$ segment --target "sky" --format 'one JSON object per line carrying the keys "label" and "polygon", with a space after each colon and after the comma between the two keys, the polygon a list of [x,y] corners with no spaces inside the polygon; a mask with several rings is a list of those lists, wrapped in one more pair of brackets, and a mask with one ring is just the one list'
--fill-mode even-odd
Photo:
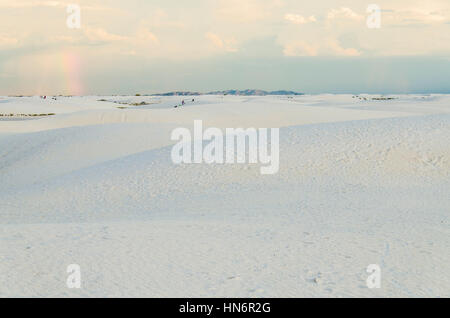
{"label": "sky", "polygon": [[178,90],[207,91],[233,89],[293,90],[309,94],[326,93],[450,93],[450,0],[314,0],[85,0],[56,1],[36,0],[0,0],[0,95],[81,95],[146,94]]}

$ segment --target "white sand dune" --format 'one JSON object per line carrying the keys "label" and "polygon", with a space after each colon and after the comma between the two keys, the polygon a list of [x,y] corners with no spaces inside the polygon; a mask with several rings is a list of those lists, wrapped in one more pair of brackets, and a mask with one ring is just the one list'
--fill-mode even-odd
{"label": "white sand dune", "polygon": [[[450,296],[450,95],[406,95],[387,101],[361,100],[346,94],[289,97],[269,97],[199,96],[182,108],[173,108],[183,97],[76,97],[42,101],[38,98],[0,98],[0,113],[53,113],[57,115],[29,121],[0,121],[0,296],[46,296],[254,297],[353,296],[376,297],[421,297]],[[278,174],[262,176],[258,165],[174,165],[170,158],[171,147],[170,132],[177,127],[191,128],[195,119],[202,119],[207,127],[280,127],[280,170]],[[69,264],[80,264],[82,273],[82,289],[68,289],[66,268]],[[368,264],[378,264],[382,271],[382,289],[369,289],[366,285]],[[153,104],[120,109],[114,101],[133,103],[145,101]]]}

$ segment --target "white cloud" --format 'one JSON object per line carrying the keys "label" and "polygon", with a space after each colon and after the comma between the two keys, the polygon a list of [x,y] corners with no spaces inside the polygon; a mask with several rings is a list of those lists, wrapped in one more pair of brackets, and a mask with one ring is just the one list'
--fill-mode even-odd
{"label": "white cloud", "polygon": [[149,19],[147,19],[142,23],[146,23],[154,28],[171,28],[182,29],[186,27],[186,21],[180,18],[176,19],[172,17],[168,14],[166,10],[160,8],[156,8]]}
{"label": "white cloud", "polygon": [[110,33],[105,30],[101,28],[97,28],[85,27],[83,29],[85,34],[90,41],[97,42],[105,42],[110,43],[108,42],[124,41],[128,40],[128,37],[114,34]]}
{"label": "white cloud", "polygon": [[351,20],[360,21],[364,19],[364,16],[358,14],[351,9],[346,7],[342,7],[338,9],[333,9],[328,12],[327,17],[329,20],[340,19],[347,19]]}
{"label": "white cloud", "polygon": [[[56,50],[68,47],[82,46],[87,55],[96,55],[101,49],[112,54],[128,52],[137,56],[188,59],[206,58],[226,52],[239,52],[263,56],[268,53],[289,56],[349,56],[366,55],[370,56],[403,55],[444,55],[450,53],[449,33],[450,11],[450,0],[399,0],[393,1],[381,0],[377,2],[381,8],[382,28],[375,30],[368,30],[365,21],[368,15],[360,0],[348,0],[344,6],[335,6],[335,1],[327,0],[311,2],[302,2],[301,6],[295,0],[236,0],[196,1],[196,5],[179,2],[175,5],[161,0],[144,1],[138,6],[133,2],[90,0],[77,0],[82,9],[82,27],[78,30],[70,30],[65,26],[67,14],[65,6],[73,0],[0,0],[0,10],[11,8],[15,14],[4,13],[0,21],[0,29],[9,31],[0,35],[0,49],[5,50],[21,47],[23,52],[49,49]],[[115,10],[105,14],[95,10]],[[34,15],[39,11],[39,18]],[[30,9],[41,7],[36,11]]]}
{"label": "white cloud", "polygon": [[45,7],[66,7],[67,5],[66,3],[58,1],[28,1],[12,0],[14,1],[8,0],[2,0],[4,1],[0,1],[0,7],[5,8],[14,8]]}
{"label": "white cloud", "polygon": [[285,45],[283,50],[283,54],[286,56],[292,57],[297,56],[317,56],[318,54],[318,47],[314,45],[306,43],[307,42],[301,41],[295,41]]}
{"label": "white cloud", "polygon": [[283,55],[293,57],[310,56],[336,56],[351,57],[360,56],[361,52],[354,48],[346,48],[342,47],[338,41],[334,39],[329,39],[327,42],[323,43],[313,41],[309,42],[299,40],[290,42],[284,45]]}
{"label": "white cloud", "polygon": [[298,14],[293,14],[289,13],[285,15],[285,20],[292,22],[290,23],[299,24],[304,24],[317,21],[314,15],[307,18],[304,17]]}
{"label": "white cloud", "polygon": [[153,33],[147,29],[143,27],[142,27],[140,28],[139,28],[135,35],[134,40],[137,44],[139,43],[143,43],[159,45],[160,43],[159,38]]}
{"label": "white cloud", "polygon": [[230,22],[237,22],[244,23],[260,21],[268,19],[273,15],[275,10],[284,6],[284,2],[281,0],[220,0],[218,8],[216,10],[216,14],[220,19],[224,19]]}
{"label": "white cloud", "polygon": [[354,48],[343,48],[339,43],[337,40],[330,40],[328,44],[328,46],[330,49],[332,54],[330,55],[345,56],[349,57],[360,56],[361,52]]}
{"label": "white cloud", "polygon": [[19,42],[19,40],[15,38],[4,35],[0,35],[0,47],[5,49],[6,48],[12,48],[18,46]]}
{"label": "white cloud", "polygon": [[221,50],[228,52],[237,52],[238,50],[236,47],[236,40],[233,38],[226,39],[222,39],[221,37],[216,34],[211,32],[206,32],[205,36],[210,42],[215,47]]}
{"label": "white cloud", "polygon": [[[14,8],[18,9],[29,8],[45,7],[62,8],[66,8],[69,4],[79,3],[79,0],[74,2],[73,0],[69,1],[55,1],[47,0],[49,1],[41,0],[30,1],[16,0],[0,0],[0,8],[10,8],[14,9]],[[80,4],[82,10],[116,10],[109,7],[98,5],[94,5],[90,4],[88,5]]]}
{"label": "white cloud", "polygon": [[[127,36],[115,34],[109,32],[101,28],[95,28],[87,27],[83,28],[85,37],[88,41],[96,43],[100,42],[106,44],[113,44],[118,42],[128,46],[132,45],[136,47],[145,47],[149,45],[159,45],[160,41],[158,37],[153,33],[144,27],[141,26],[134,34]],[[68,37],[63,37],[60,39],[73,42],[74,38]],[[82,38],[79,38],[80,45],[84,42]]]}

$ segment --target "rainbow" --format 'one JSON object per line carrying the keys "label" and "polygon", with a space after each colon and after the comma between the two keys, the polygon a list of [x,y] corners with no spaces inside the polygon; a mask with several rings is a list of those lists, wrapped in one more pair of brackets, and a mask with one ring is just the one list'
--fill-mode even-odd
{"label": "rainbow", "polygon": [[84,88],[81,81],[81,59],[79,55],[71,51],[67,51],[62,53],[61,57],[61,61],[65,84],[65,89],[69,95],[83,95],[84,91]]}

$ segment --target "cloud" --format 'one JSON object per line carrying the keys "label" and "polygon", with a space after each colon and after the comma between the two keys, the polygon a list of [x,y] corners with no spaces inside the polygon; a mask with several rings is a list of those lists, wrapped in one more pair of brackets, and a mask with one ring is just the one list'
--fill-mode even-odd
{"label": "cloud", "polygon": [[327,46],[331,49],[332,55],[343,56],[352,57],[361,55],[361,52],[354,48],[344,48],[341,46],[337,40],[330,40]]}
{"label": "cloud", "polygon": [[19,40],[15,38],[4,35],[0,35],[0,47],[4,49],[7,48],[12,48],[18,46],[19,42]]}
{"label": "cloud", "polygon": [[182,29],[186,27],[186,22],[181,19],[175,19],[168,14],[166,10],[160,8],[156,8],[153,12],[150,19],[146,19],[143,23],[145,22],[146,23],[154,28],[171,28]]}
{"label": "cloud", "polygon": [[5,8],[23,8],[44,7],[65,7],[69,4],[64,2],[56,1],[22,1],[12,0],[14,1],[6,0],[2,0],[4,1],[0,1],[0,7]]}
{"label": "cloud", "polygon": [[238,50],[236,47],[236,42],[234,38],[232,38],[224,40],[216,34],[211,32],[206,32],[205,36],[213,45],[215,47],[224,51],[229,52],[237,52]]}
{"label": "cloud", "polygon": [[90,41],[97,42],[103,42],[107,43],[120,41],[124,41],[128,40],[128,37],[114,34],[110,33],[105,30],[101,28],[84,27],[83,29],[86,36]]}
{"label": "cloud", "polygon": [[233,22],[246,23],[260,21],[268,19],[273,15],[275,9],[283,7],[285,3],[281,0],[220,0],[218,8],[216,10],[216,15],[221,19],[227,20],[229,22]]}
{"label": "cloud", "polygon": [[289,43],[284,46],[283,53],[284,55],[289,57],[310,56],[317,56],[318,54],[318,47],[314,45],[309,44],[303,41],[295,41],[290,43]]}
{"label": "cloud", "polygon": [[[68,5],[75,4],[74,1],[53,1],[47,0],[49,1],[41,0],[30,1],[12,0],[0,0],[0,8],[20,9],[29,8],[45,7],[62,8],[67,8]],[[116,10],[110,7],[88,4],[90,5],[84,5],[79,3],[79,1],[75,1],[75,3],[79,4],[80,6],[82,10],[91,10],[95,11],[96,10],[100,11],[107,10]]]}
{"label": "cloud", "polygon": [[84,32],[84,37],[78,38],[78,40],[72,37],[59,37],[63,41],[73,43],[78,41],[80,45],[81,44],[86,43],[97,44],[108,44],[112,45],[116,43],[123,45],[139,47],[145,47],[149,45],[159,45],[160,43],[159,38],[153,33],[144,27],[140,26],[134,34],[128,36],[111,33],[101,28],[86,27],[82,29]]}
{"label": "cloud", "polygon": [[306,18],[300,15],[296,14],[291,14],[289,13],[284,16],[285,20],[289,21],[294,24],[304,24],[317,21],[315,17],[316,16],[311,16],[308,18]]}
{"label": "cloud", "polygon": [[325,42],[313,41],[307,42],[303,40],[296,40],[286,43],[283,47],[283,52],[284,56],[293,57],[302,57],[307,56],[311,57],[316,56],[334,56],[351,57],[360,56],[361,52],[354,48],[345,48],[335,39],[329,39]]}
{"label": "cloud", "polygon": [[364,19],[364,16],[358,14],[351,9],[346,7],[342,7],[338,9],[333,9],[328,12],[327,17],[328,20],[341,19],[345,19],[349,20],[360,21]]}
{"label": "cloud", "polygon": [[135,44],[142,43],[152,44],[159,45],[160,41],[158,37],[153,33],[147,29],[143,27],[140,27],[136,33],[135,37],[132,39],[137,43]]}
{"label": "cloud", "polygon": [[[77,0],[82,10],[82,29],[67,29],[66,24],[67,13],[65,7],[73,0],[0,0],[0,9],[5,13],[0,20],[0,30],[8,30],[7,33],[0,31],[0,49],[5,53],[9,50],[22,54],[34,52],[79,47],[85,51],[86,56],[96,56],[102,51],[112,54],[133,54],[138,57],[153,58],[189,59],[208,58],[228,52],[237,52],[240,57],[250,53],[256,57],[265,56],[268,52],[279,57],[286,56],[341,56],[432,55],[444,55],[450,52],[448,25],[450,18],[450,2],[446,0],[431,0],[425,3],[419,0],[380,0],[382,25],[378,30],[368,29],[365,23],[368,13],[358,0],[348,0],[344,6],[337,6],[330,0],[302,3],[301,8],[295,0],[220,0],[214,1],[196,0],[196,7],[183,2],[161,1],[129,1]],[[272,39],[259,46],[257,50],[247,50],[251,45],[261,39]],[[10,14],[3,8],[12,8],[15,14]],[[94,10],[115,10],[107,13]],[[3,55],[11,58],[12,53]],[[41,7],[37,11],[31,9]]]}

